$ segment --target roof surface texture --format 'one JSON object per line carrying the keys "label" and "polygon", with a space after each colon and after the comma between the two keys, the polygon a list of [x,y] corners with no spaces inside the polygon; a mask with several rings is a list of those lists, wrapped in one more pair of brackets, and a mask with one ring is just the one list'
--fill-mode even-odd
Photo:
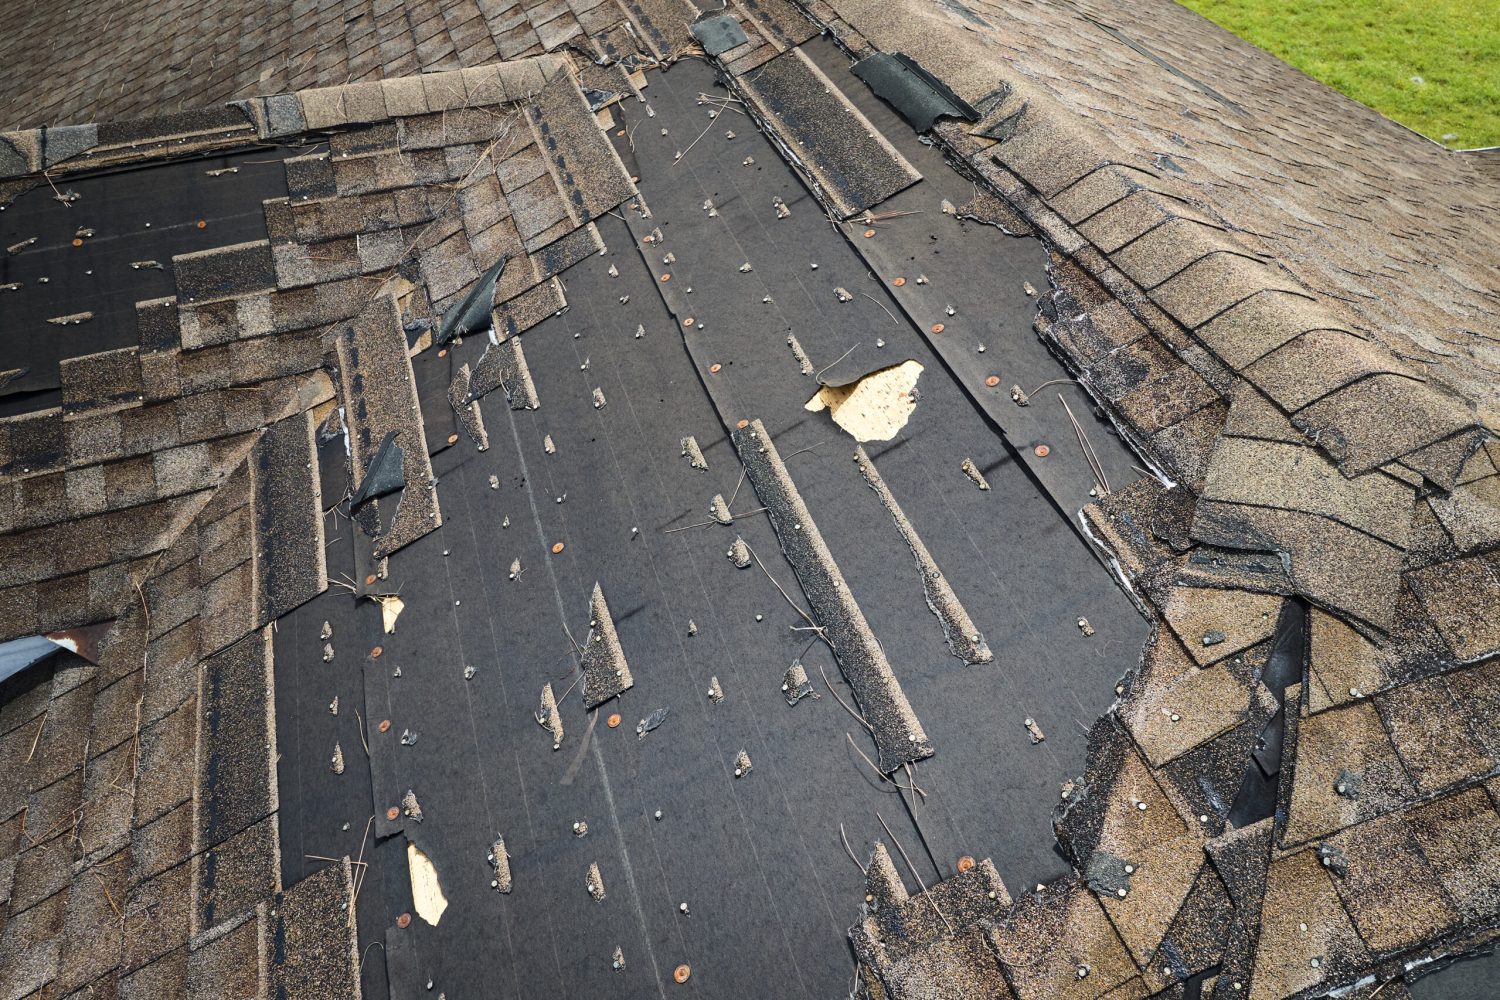
{"label": "roof surface texture", "polygon": [[[481,995],[504,968],[506,995],[657,993],[685,974],[707,992],[828,996],[850,988],[869,998],[1405,995],[1464,996],[1458,970],[1418,977],[1500,934],[1500,324],[1500,194],[1493,168],[1378,117],[1175,5],[746,0],[701,12],[677,1],[177,6],[122,0],[85,19],[36,3],[0,42],[0,243],[0,425],[0,640],[54,633],[75,648],[0,685],[0,1000],[81,996]],[[903,54],[905,71],[849,72],[874,53]]]}

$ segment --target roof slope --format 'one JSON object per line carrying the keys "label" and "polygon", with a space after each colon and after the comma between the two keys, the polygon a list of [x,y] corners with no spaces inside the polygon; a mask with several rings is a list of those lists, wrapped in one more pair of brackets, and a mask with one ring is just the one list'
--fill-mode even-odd
{"label": "roof slope", "polygon": [[[128,123],[30,129],[0,135],[0,176],[15,190],[178,154],[308,142],[284,164],[286,195],[265,200],[266,237],[172,257],[174,295],[138,303],[138,344],[68,357],[59,366],[60,405],[0,420],[0,638],[114,620],[100,663],[68,664],[0,704],[0,863],[15,855],[1,930],[7,994],[121,977],[168,984],[218,941],[238,949],[227,974],[348,993],[350,865],[331,869],[281,908],[271,623],[326,589],[323,483],[362,486],[387,441],[401,445],[401,494],[354,511],[356,594],[383,594],[393,564],[451,585],[442,502],[500,488],[476,396],[503,388],[510,432],[575,365],[589,388],[556,408],[585,453],[610,461],[643,363],[545,338],[568,303],[562,274],[593,291],[574,339],[600,310],[629,304],[594,256],[604,229],[633,244],[636,298],[670,321],[682,343],[653,344],[649,376],[712,415],[739,449],[766,521],[736,523],[716,497],[714,516],[782,551],[765,576],[798,578],[819,622],[780,592],[839,658],[887,768],[919,759],[950,835],[909,818],[942,882],[909,894],[882,844],[866,869],[866,904],[851,935],[870,997],[939,995],[943,987],[1017,997],[1308,995],[1401,977],[1500,934],[1500,455],[1496,427],[1496,189],[1476,164],[1382,120],[1173,5],[809,3],[809,12],[855,57],[900,50],[953,92],[930,137],[992,197],[943,211],[1014,231],[1035,230],[1051,263],[1035,328],[1155,473],[1110,491],[1104,470],[1056,446],[1068,432],[1021,387],[1031,333],[992,322],[1002,272],[965,270],[931,227],[945,166],[847,73],[789,3],[744,0],[712,65],[742,104],[715,105],[698,149],[610,103],[628,94],[656,117],[631,70],[690,52],[692,9],[676,0],[564,6],[385,5],[353,14],[295,6],[266,47],[210,57],[216,72],[177,76],[176,62],[118,71],[140,85],[112,96],[95,76],[61,74],[56,104],[157,112],[201,86],[221,107]],[[989,568],[972,534],[993,540],[1022,515],[949,521],[935,491],[952,488],[904,467],[900,440],[878,455],[896,493],[921,499],[879,509],[847,458],[817,455],[819,428],[801,408],[824,320],[798,341],[770,286],[750,295],[756,266],[810,299],[801,249],[839,237],[891,303],[833,287],[874,351],[892,343],[928,360],[924,412],[963,415],[909,452],[973,445],[1001,453],[984,467],[946,463],[968,493],[989,493],[986,475],[1031,476],[1099,548],[1152,629],[1116,700],[1087,732],[1087,759],[1052,819],[1071,871],[1025,892],[1006,889],[1006,858],[946,879],[957,822],[990,801],[972,789],[945,797],[961,723],[992,729],[966,684],[921,669],[912,614],[937,637],[922,602],[945,624],[971,621],[937,577],[931,550],[1013,590]],[[549,604],[659,543],[638,543],[634,494],[530,500],[537,542],[572,509],[594,547],[546,545],[551,589],[527,594],[518,632],[534,640],[510,676],[537,677],[556,640]],[[601,699],[660,683],[659,665],[629,654],[670,601],[631,608],[612,583],[587,663]],[[732,110],[756,122],[802,175],[808,212],[732,172],[754,167],[714,116]],[[392,730],[370,757],[372,793],[395,802],[435,742]],[[425,690],[360,659],[365,695],[417,714]],[[463,359],[445,339],[475,304],[492,309],[494,352]],[[121,879],[116,861],[157,858],[115,885],[126,895],[123,913],[71,888],[85,874]],[[752,757],[728,747],[712,793],[739,802]],[[565,865],[569,836],[539,838],[522,877]],[[462,643],[460,599],[410,635]],[[372,822],[378,837],[422,822],[415,794]],[[246,97],[286,70],[291,40],[307,48],[289,93]],[[136,774],[129,810],[100,779],[117,757]],[[188,897],[151,936],[127,917]],[[684,864],[717,871],[708,836],[683,843]],[[221,35],[166,21],[184,52]],[[855,482],[875,521],[863,520],[830,483]],[[809,847],[774,873],[790,881],[818,868]],[[685,663],[683,630],[668,621],[657,639]],[[541,55],[502,64],[484,62],[576,44],[590,56]],[[424,836],[460,851],[439,811]],[[377,80],[381,67],[465,68]],[[558,792],[554,809],[589,805],[585,788]],[[262,959],[265,935],[305,943]],[[1117,442],[1103,449],[1116,475],[1130,466]],[[123,67],[129,47],[101,49],[102,65]],[[418,983],[419,956],[390,967]]]}

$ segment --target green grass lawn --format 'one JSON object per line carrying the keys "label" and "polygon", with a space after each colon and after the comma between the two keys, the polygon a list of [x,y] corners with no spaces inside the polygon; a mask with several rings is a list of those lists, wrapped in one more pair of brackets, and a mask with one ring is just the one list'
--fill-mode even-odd
{"label": "green grass lawn", "polygon": [[1332,87],[1388,117],[1449,146],[1463,148],[1500,145],[1500,0],[1180,0],[1184,5]]}

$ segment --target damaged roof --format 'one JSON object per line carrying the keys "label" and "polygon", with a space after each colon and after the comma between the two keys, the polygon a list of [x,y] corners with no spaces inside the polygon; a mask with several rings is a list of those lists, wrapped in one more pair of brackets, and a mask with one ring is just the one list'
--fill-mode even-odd
{"label": "damaged roof", "polygon": [[41,659],[0,683],[0,997],[541,995],[704,991],[826,996],[872,997],[1464,995],[1463,967],[1443,967],[1500,934],[1500,454],[1495,353],[1500,189],[1482,154],[1452,153],[1352,103],[1174,4],[740,0],[702,13],[679,1],[443,3],[121,10],[115,29],[32,4],[0,39],[0,243],[0,643],[0,658]]}

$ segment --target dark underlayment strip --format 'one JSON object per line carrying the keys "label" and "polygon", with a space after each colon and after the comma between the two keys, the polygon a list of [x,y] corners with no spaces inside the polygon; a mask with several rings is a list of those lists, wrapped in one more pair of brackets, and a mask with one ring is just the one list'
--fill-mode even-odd
{"label": "dark underlayment strip", "polygon": [[906,697],[880,645],[855,600],[762,422],[757,419],[733,432],[732,439],[749,480],[766,511],[785,556],[793,568],[813,610],[820,634],[828,642],[851,688],[877,745],[879,769],[888,774],[906,764],[932,756],[935,752]]}

